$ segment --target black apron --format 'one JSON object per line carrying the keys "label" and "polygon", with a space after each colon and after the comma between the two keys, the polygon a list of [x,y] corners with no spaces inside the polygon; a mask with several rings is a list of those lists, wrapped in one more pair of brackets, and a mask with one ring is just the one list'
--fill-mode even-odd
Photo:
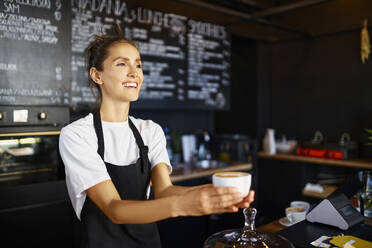
{"label": "black apron", "polygon": [[[87,248],[122,248],[126,247],[131,248],[160,248],[161,245],[156,223],[144,224],[113,224],[100,209],[87,196],[81,213],[82,233],[82,247]],[[151,175],[151,167],[148,158],[148,147],[144,145],[143,141],[137,129],[128,116],[129,125],[134,135],[140,151],[140,157],[135,164],[124,166],[115,165],[105,162],[106,167],[111,179],[117,190],[122,200],[147,200],[147,188],[149,184]],[[94,115],[94,125],[98,140],[98,152],[104,162],[104,143],[101,119],[98,110]]]}

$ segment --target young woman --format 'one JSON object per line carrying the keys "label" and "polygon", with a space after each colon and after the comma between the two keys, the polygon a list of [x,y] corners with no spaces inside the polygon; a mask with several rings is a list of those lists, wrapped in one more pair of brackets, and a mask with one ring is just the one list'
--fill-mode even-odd
{"label": "young woman", "polygon": [[[83,229],[82,236],[82,247],[149,247],[154,248],[161,247],[158,232],[154,222],[172,217],[185,216],[195,216],[226,212],[236,212],[239,208],[248,207],[254,197],[253,191],[244,199],[234,188],[205,185],[193,187],[182,187],[172,185],[169,175],[172,170],[166,150],[166,143],[163,131],[159,125],[151,121],[138,119],[128,115],[131,101],[137,101],[143,80],[143,76],[139,51],[133,43],[123,37],[120,26],[117,26],[117,35],[107,35],[95,36],[95,40],[86,48],[86,62],[90,80],[90,87],[97,86],[100,94],[100,106],[98,111],[74,122],[62,129],[60,137],[60,153],[65,165],[67,189],[77,216],[81,221]],[[150,184],[153,188],[155,200],[148,200]]]}

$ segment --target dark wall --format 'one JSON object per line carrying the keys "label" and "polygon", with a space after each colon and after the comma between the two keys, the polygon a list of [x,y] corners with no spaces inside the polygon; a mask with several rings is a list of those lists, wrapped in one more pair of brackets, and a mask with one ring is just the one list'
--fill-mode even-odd
{"label": "dark wall", "polygon": [[214,112],[212,111],[181,110],[134,110],[129,114],[139,118],[146,119],[150,119],[158,123],[163,127],[174,128],[184,133],[193,133],[199,130],[208,131],[212,133],[214,132]]}
{"label": "dark wall", "polygon": [[257,41],[237,36],[232,36],[231,65],[231,108],[227,111],[216,111],[215,118],[215,127],[217,133],[237,133],[250,135],[252,137],[256,137],[257,119]]}
{"label": "dark wall", "polygon": [[366,64],[362,64],[360,58],[360,32],[350,32],[314,39],[276,43],[266,47],[266,51],[271,57],[271,63],[262,65],[266,67],[271,67],[271,83],[266,89],[270,99],[270,109],[267,115],[268,125],[277,130],[277,135],[284,133],[288,136],[300,139],[310,139],[316,130],[320,130],[330,141],[337,141],[343,132],[350,132],[354,139],[362,141],[365,137],[363,129],[367,127],[372,127],[372,65],[370,61]]}

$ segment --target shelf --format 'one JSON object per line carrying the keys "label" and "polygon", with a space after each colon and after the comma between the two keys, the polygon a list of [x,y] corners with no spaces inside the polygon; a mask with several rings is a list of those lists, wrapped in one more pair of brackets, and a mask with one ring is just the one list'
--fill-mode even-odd
{"label": "shelf", "polygon": [[279,160],[283,160],[297,162],[303,162],[307,163],[320,164],[334,166],[338,166],[349,167],[367,169],[372,169],[372,160],[366,159],[356,159],[344,160],[340,160],[321,158],[317,158],[311,157],[301,156],[290,154],[280,154],[270,155],[266,153],[262,152],[259,152],[258,155],[259,158],[270,159]]}
{"label": "shelf", "polygon": [[174,183],[180,181],[191,179],[199,178],[209,176],[217,172],[228,171],[239,171],[248,170],[252,169],[252,164],[250,163],[247,163],[243,164],[235,164],[223,167],[217,168],[204,169],[198,168],[175,168],[173,172],[170,177],[172,182]]}
{"label": "shelf", "polygon": [[308,191],[304,189],[303,188],[302,195],[309,197],[324,199],[328,197],[331,194],[338,188],[337,186],[329,185],[322,185],[323,188],[323,192],[321,193],[310,191]]}

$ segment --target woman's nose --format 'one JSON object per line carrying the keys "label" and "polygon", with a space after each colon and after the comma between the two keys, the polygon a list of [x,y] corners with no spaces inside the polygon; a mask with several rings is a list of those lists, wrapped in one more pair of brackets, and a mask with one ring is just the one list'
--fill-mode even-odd
{"label": "woman's nose", "polygon": [[130,69],[128,73],[128,77],[137,77],[138,75],[136,70],[134,66],[130,66]]}

